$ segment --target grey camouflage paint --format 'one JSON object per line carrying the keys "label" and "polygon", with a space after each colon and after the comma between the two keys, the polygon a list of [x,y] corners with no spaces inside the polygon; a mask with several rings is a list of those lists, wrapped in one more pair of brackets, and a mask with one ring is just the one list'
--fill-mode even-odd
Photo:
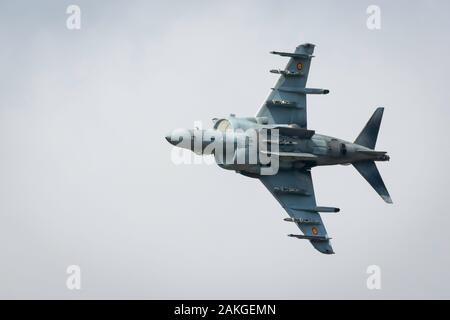
{"label": "grey camouflage paint", "polygon": [[[215,119],[214,131],[218,131],[219,124],[226,122],[232,131],[252,129],[258,130],[267,129],[278,129],[280,138],[277,142],[279,151],[273,154],[279,157],[279,171],[274,175],[261,175],[262,164],[252,164],[244,165],[233,163],[218,164],[222,168],[235,171],[246,176],[259,179],[291,217],[285,221],[294,222],[304,235],[288,235],[295,238],[309,240],[318,251],[325,254],[333,254],[334,252],[320,214],[321,212],[330,213],[340,212],[338,208],[317,206],[312,182],[311,169],[318,166],[341,165],[353,164],[358,171],[383,199],[386,203],[393,203],[374,161],[388,161],[389,157],[385,151],[374,151],[384,109],[378,107],[359,135],[353,143],[337,138],[315,133],[307,128],[307,113],[306,98],[308,94],[328,94],[330,90],[305,88],[315,45],[308,43],[298,46],[293,53],[271,51],[271,53],[290,58],[286,69],[270,71],[281,75],[256,117],[239,118],[233,115],[223,119]],[[172,132],[165,137],[171,144],[194,150],[194,144],[181,145],[179,139]],[[211,142],[211,129],[200,131],[202,149]],[[192,141],[194,136],[192,130],[185,130],[192,135]]]}

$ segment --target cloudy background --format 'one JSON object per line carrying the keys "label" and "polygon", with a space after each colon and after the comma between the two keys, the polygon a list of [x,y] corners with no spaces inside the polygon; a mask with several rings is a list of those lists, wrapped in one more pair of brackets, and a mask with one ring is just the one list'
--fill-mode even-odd
{"label": "cloudy background", "polygon": [[[450,298],[450,238],[448,149],[450,92],[448,85],[450,46],[448,41],[450,4],[446,1],[85,1],[10,1],[0,3],[0,298],[175,298],[206,299],[224,298],[289,299],[330,298]],[[324,217],[336,254],[329,257],[316,252],[309,243],[285,236],[298,231],[294,225],[284,222],[285,212],[259,182],[210,165],[175,165],[170,161],[171,147],[163,137],[172,128],[190,127],[199,119],[209,126],[211,118],[229,115],[254,116],[277,78],[267,70],[283,67],[287,59],[267,54],[272,50],[289,51],[305,41],[317,44],[308,86],[330,88],[331,95],[309,97],[309,127],[323,133],[353,141],[377,105],[386,107],[377,147],[390,153],[392,161],[378,165],[395,204],[387,206],[352,167],[315,168],[313,174],[318,205],[341,207],[341,213]],[[82,272],[82,289],[74,292],[66,289],[67,265],[80,265]],[[66,29],[66,7],[75,3],[82,9],[81,30]],[[381,30],[366,29],[366,9],[371,3],[381,7]],[[382,290],[367,290],[367,266],[375,264],[382,270]]]}

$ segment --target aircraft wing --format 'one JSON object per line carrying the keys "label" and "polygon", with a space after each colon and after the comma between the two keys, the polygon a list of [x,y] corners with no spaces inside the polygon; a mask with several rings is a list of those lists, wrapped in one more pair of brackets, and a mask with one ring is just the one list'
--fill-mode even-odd
{"label": "aircraft wing", "polygon": [[288,64],[284,70],[271,70],[271,72],[280,74],[278,81],[261,108],[257,114],[258,117],[267,117],[270,124],[296,124],[303,128],[307,127],[306,93],[325,93],[317,91],[305,91],[305,88],[309,72],[312,56],[315,45],[307,43],[297,47],[294,53],[278,52],[271,52],[283,56],[290,57]]}
{"label": "aircraft wing", "polygon": [[259,178],[265,186],[268,189],[290,216],[290,220],[298,226],[304,235],[289,235],[297,238],[309,240],[314,247],[319,251],[326,254],[330,254],[334,253],[328,237],[327,232],[321,218],[319,212],[335,212],[339,209],[322,207],[317,207],[314,192],[311,174],[309,170],[292,169],[290,170],[281,170],[275,175],[261,175]]}

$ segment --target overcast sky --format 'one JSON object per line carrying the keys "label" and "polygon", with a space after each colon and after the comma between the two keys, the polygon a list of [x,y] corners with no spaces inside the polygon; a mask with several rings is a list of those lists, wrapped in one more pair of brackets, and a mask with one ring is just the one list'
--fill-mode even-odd
{"label": "overcast sky", "polygon": [[[212,299],[220,298],[293,299],[324,298],[450,298],[450,214],[448,206],[449,174],[449,94],[448,83],[450,47],[448,39],[450,2],[446,1],[77,1],[2,1],[0,5],[0,91],[0,298],[161,298]],[[174,165],[171,161],[171,147],[163,137],[170,129],[193,126],[195,120],[211,126],[211,119],[234,113],[238,116],[254,116],[277,79],[269,70],[284,67],[287,59],[267,54],[270,50],[289,51],[307,41],[317,45],[307,86],[331,89],[329,95],[308,98],[308,127],[318,132],[353,141],[377,106],[386,107],[376,149],[388,151],[392,160],[378,165],[395,204],[387,205],[351,166],[316,168],[312,171],[318,205],[340,207],[341,213],[323,217],[336,254],[329,256],[315,251],[309,243],[285,236],[298,231],[295,225],[282,221],[287,215],[260,182],[211,165]],[[83,285],[80,291],[66,289],[66,267],[80,265]],[[66,29],[66,7],[76,3],[81,9],[81,30]],[[381,269],[382,290],[367,290],[367,266],[378,265]],[[366,8],[373,3],[381,8],[381,30],[368,30]]]}

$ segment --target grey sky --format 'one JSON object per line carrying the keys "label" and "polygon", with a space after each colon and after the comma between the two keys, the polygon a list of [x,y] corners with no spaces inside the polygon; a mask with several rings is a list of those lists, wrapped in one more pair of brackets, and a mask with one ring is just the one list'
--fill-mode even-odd
{"label": "grey sky", "polygon": [[[450,4],[446,1],[164,1],[2,1],[0,8],[0,73],[0,178],[0,298],[284,298],[450,298],[450,247],[448,203],[449,178],[447,145],[450,95],[448,85],[450,46],[448,40]],[[207,165],[176,166],[170,162],[171,147],[163,137],[172,128],[192,126],[198,119],[209,125],[211,118],[235,113],[239,116],[254,116],[277,78],[267,70],[283,67],[287,60],[267,53],[272,50],[288,51],[304,41],[317,44],[308,86],[330,88],[331,94],[308,99],[309,127],[318,132],[353,141],[377,106],[386,107],[377,147],[389,151],[392,161],[378,165],[395,205],[386,205],[352,167],[316,168],[313,174],[318,205],[341,207],[341,214],[323,217],[337,255],[322,256],[308,244],[285,236],[298,230],[283,220],[285,212],[258,181]],[[67,265],[79,264],[82,271],[82,291],[68,291],[65,286]],[[82,27],[78,32],[66,29],[66,7],[70,4],[78,4],[82,11]],[[382,269],[382,290],[372,292],[366,288],[366,268],[373,263]],[[366,29],[367,5],[380,5],[382,29],[376,32]]]}

